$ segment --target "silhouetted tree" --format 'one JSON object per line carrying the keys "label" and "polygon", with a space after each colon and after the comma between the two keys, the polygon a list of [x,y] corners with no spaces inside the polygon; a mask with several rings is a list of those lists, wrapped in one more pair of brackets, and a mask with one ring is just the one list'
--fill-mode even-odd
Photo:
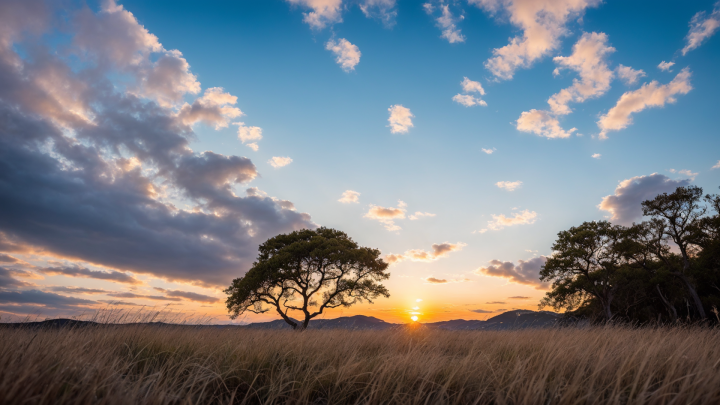
{"label": "silhouetted tree", "polygon": [[[232,319],[246,312],[261,313],[274,309],[294,329],[305,329],[312,318],[322,314],[325,309],[350,306],[365,300],[371,302],[378,297],[389,297],[389,292],[380,282],[389,278],[390,274],[385,271],[389,265],[380,258],[380,250],[361,247],[343,232],[323,227],[316,230],[302,230],[276,236],[269,239],[259,247],[259,256],[251,269],[242,277],[235,279],[230,287],[225,290],[228,295],[226,303]],[[287,312],[302,313],[302,321],[298,325]]]}

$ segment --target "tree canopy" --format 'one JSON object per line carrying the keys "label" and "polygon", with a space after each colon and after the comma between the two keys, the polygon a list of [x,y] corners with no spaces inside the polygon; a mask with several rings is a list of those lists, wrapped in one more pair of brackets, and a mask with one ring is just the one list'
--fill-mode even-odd
{"label": "tree canopy", "polygon": [[[389,291],[380,283],[391,275],[385,271],[389,266],[381,259],[379,250],[360,246],[345,233],[334,229],[322,227],[316,230],[305,229],[286,234],[282,234],[269,239],[259,247],[259,256],[251,269],[242,277],[235,279],[225,292],[228,296],[226,303],[232,320],[246,312],[263,313],[274,309],[293,329],[306,329],[311,319],[328,309],[348,306],[365,301],[371,302],[378,297],[389,297]],[[299,316],[300,322],[295,321],[293,316]]]}
{"label": "tree canopy", "polygon": [[583,316],[599,320],[623,320],[635,322],[650,322],[707,321],[709,312],[715,313],[715,321],[720,322],[718,311],[720,304],[720,195],[706,195],[703,199],[703,191],[699,186],[678,187],[673,193],[664,193],[642,203],[643,213],[649,220],[629,226],[613,225],[606,221],[588,222],[560,233],[552,248],[554,252],[541,270],[540,280],[554,282],[540,305],[566,310],[568,314]]}

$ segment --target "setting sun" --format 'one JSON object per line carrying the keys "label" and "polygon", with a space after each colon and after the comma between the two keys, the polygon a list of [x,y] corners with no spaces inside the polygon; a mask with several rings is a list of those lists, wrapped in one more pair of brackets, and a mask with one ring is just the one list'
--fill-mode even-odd
{"label": "setting sun", "polygon": [[419,316],[412,316],[411,319],[413,322],[417,322],[419,318],[417,317]]}

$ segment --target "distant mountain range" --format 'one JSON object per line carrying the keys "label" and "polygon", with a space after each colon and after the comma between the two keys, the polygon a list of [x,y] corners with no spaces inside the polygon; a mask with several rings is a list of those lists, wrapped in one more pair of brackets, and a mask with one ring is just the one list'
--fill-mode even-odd
{"label": "distant mountain range", "polygon": [[[431,329],[456,330],[498,330],[528,328],[541,328],[554,326],[560,317],[557,313],[545,311],[515,310],[492,317],[485,321],[477,320],[466,320],[462,319],[430,323],[420,323],[419,325]],[[410,324],[395,324],[386,322],[374,317],[361,315],[331,319],[318,319],[310,321],[308,329],[345,329],[368,330],[381,330],[402,327]],[[290,327],[283,319],[268,322],[256,323],[238,326],[242,328],[257,329],[289,329]]]}
{"label": "distant mountain range", "polygon": [[[453,330],[499,330],[533,328],[543,328],[555,326],[562,315],[556,313],[545,311],[513,310],[490,318],[484,321],[478,320],[466,320],[462,319],[430,323],[419,323],[418,326],[430,329]],[[389,323],[374,317],[361,315],[342,317],[331,319],[315,319],[310,322],[308,329],[337,329],[360,330],[383,330],[406,327],[413,324],[399,324]],[[80,327],[98,325],[94,322],[73,320],[67,319],[53,319],[39,322],[17,323],[0,323],[0,327],[5,326],[46,327]],[[283,319],[266,322],[255,323],[244,325],[186,325],[196,327],[230,328],[249,329],[290,329],[290,327]],[[166,326],[171,326],[160,322],[154,322],[153,325]]]}

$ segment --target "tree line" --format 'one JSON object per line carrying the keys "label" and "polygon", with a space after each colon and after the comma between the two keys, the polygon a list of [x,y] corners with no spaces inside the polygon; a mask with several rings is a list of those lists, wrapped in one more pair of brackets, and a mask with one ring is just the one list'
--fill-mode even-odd
{"label": "tree line", "polygon": [[570,317],[588,318],[597,322],[615,321],[640,323],[720,322],[718,311],[720,307],[720,195],[703,195],[702,188],[694,186],[678,188],[670,194],[664,193],[642,203],[642,212],[649,220],[629,226],[614,225],[607,221],[586,222],[579,226],[560,232],[552,247],[553,253],[547,260],[540,273],[540,281],[552,282],[551,289],[540,303],[540,308],[551,307],[557,311],[563,310]]}

